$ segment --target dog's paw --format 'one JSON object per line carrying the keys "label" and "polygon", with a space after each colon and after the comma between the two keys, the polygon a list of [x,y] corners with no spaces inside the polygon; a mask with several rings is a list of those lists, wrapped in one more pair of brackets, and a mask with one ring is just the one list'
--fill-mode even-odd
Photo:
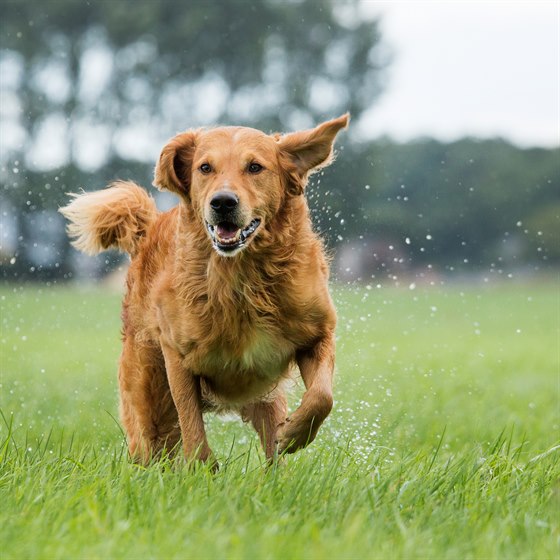
{"label": "dog's paw", "polygon": [[202,459],[198,457],[193,457],[185,459],[186,466],[188,471],[195,472],[199,471],[199,469],[207,469],[214,474],[218,472],[220,467],[218,461],[212,456],[206,459]]}
{"label": "dog's paw", "polygon": [[276,442],[279,456],[285,453],[293,453],[309,444],[315,437],[317,430],[313,425],[313,419],[309,420],[296,419],[295,414],[293,417],[289,417],[282,423],[278,427]]}
{"label": "dog's paw", "polygon": [[197,470],[201,467],[208,468],[211,472],[215,473],[219,471],[219,464],[210,448],[206,446],[202,446],[189,453],[185,453],[184,457],[189,470]]}

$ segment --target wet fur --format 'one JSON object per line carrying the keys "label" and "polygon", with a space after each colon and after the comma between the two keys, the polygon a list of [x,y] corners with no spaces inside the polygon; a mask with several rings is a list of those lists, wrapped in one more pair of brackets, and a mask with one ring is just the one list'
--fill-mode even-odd
{"label": "wet fur", "polygon": [[[186,459],[213,460],[202,420],[203,411],[235,410],[257,430],[269,460],[277,450],[292,452],[310,443],[332,407],[335,312],[327,288],[328,268],[321,241],[312,230],[306,201],[302,194],[310,173],[331,162],[334,137],[349,122],[346,115],[313,129],[286,135],[267,136],[251,129],[233,128],[191,131],[176,136],[164,148],[156,168],[154,185],[177,193],[182,202],[169,212],[157,213],[152,200],[143,189],[129,182],[113,184],[109,189],[78,195],[62,212],[70,221],[69,231],[77,247],[91,254],[113,246],[132,255],[122,312],[123,346],[119,369],[121,419],[126,431],[131,455],[144,463],[182,440]],[[234,257],[224,257],[213,249],[203,218],[210,194],[223,187],[237,191],[248,216],[258,215],[264,223],[247,247]],[[288,418],[284,385],[297,365],[307,388],[299,408]],[[246,152],[265,159],[267,172],[253,178],[243,171],[240,162]],[[209,179],[196,173],[197,157],[212,153],[221,174]]]}

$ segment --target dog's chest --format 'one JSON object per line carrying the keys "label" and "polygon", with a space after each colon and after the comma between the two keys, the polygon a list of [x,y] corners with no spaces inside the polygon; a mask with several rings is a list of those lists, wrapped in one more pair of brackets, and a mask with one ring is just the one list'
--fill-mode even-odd
{"label": "dog's chest", "polygon": [[281,364],[289,357],[293,350],[290,344],[281,337],[272,335],[263,331],[256,331],[253,336],[249,344],[244,348],[240,357],[241,364],[248,369],[258,368],[270,366],[274,366],[274,364]]}
{"label": "dog's chest", "polygon": [[228,341],[223,337],[219,337],[209,344],[206,352],[199,354],[198,367],[200,374],[211,376],[219,375],[224,372],[239,374],[248,373],[263,378],[275,379],[284,373],[294,354],[294,346],[279,334],[273,333],[263,329],[256,328],[242,334],[234,341]]}

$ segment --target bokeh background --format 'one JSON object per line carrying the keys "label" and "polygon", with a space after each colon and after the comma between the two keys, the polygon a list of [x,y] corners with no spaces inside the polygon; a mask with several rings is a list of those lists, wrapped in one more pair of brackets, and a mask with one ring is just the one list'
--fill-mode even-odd
{"label": "bokeh background", "polygon": [[239,123],[273,132],[306,128],[350,110],[353,117],[351,129],[339,139],[337,162],[323,174],[315,176],[307,194],[314,220],[334,254],[334,276],[341,281],[387,281],[407,285],[444,277],[485,281],[532,276],[553,271],[560,263],[559,4],[545,1],[431,2],[398,2],[314,0],[150,1],[3,0],[0,33],[0,154],[1,276],[5,282],[39,281],[51,284],[74,280],[95,281],[127,266],[123,256],[109,253],[95,258],[82,256],[69,246],[58,210],[70,191],[99,189],[115,178],[132,179],[149,188],[162,210],[177,204],[173,196],[156,192],[151,186],[153,166],[166,139],[185,128]]}

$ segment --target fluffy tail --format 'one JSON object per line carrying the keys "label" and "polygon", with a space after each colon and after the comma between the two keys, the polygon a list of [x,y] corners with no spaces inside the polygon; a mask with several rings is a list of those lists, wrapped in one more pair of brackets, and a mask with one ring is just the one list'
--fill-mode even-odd
{"label": "fluffy tail", "polygon": [[155,219],[158,213],[154,200],[149,196],[145,190],[132,182],[124,181],[116,181],[104,190],[69,195],[74,198],[69,204],[59,210],[70,222],[67,228],[68,235],[73,239],[72,244],[81,251],[93,255],[110,248],[115,248],[133,255],[137,252],[138,246],[150,225]]}

